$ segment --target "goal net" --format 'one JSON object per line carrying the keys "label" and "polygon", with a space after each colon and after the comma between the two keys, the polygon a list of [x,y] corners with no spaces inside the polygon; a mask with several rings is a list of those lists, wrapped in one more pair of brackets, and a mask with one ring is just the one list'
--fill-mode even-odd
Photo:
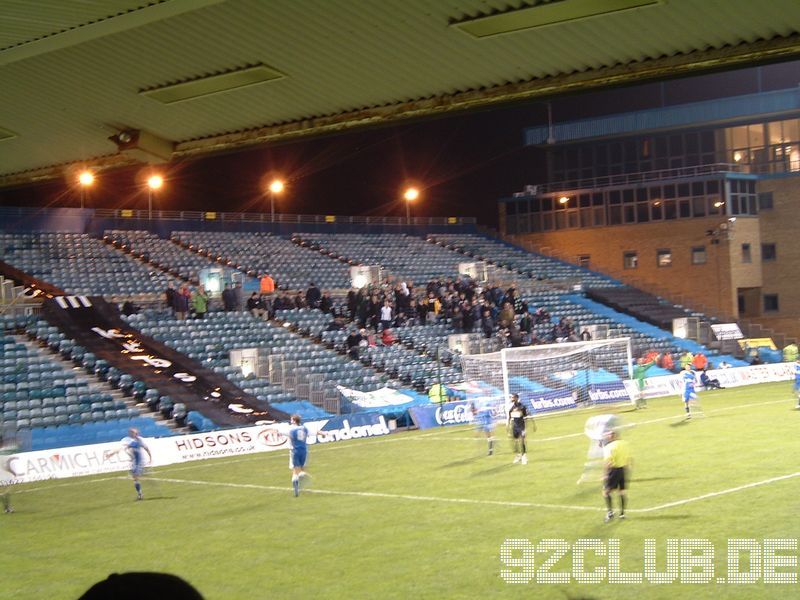
{"label": "goal net", "polygon": [[542,345],[504,349],[499,352],[461,356],[461,361],[465,382],[462,387],[469,401],[490,399],[499,405],[508,406],[510,394],[519,394],[521,400],[536,412],[556,410],[598,404],[632,402],[623,382],[633,377],[630,338],[614,338],[594,341]]}

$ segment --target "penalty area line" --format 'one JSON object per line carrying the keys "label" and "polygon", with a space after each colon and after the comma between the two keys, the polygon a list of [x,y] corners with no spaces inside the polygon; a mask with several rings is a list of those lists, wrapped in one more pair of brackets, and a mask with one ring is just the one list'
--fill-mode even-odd
{"label": "penalty area line", "polygon": [[[518,501],[488,500],[399,494],[319,489],[306,489],[304,493],[389,499],[394,499],[423,502],[486,505],[513,507],[574,510],[597,512],[604,512],[606,508],[574,505],[564,505]],[[169,478],[149,478],[164,482],[206,486],[212,486],[273,491],[292,492],[292,487],[275,486],[256,484],[250,484]]]}

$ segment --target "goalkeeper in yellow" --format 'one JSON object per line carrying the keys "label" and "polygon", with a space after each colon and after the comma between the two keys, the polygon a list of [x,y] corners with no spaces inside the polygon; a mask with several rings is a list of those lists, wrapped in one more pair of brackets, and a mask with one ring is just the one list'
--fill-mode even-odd
{"label": "goalkeeper in yellow", "polygon": [[631,463],[631,455],[628,442],[620,439],[618,431],[612,430],[609,435],[609,441],[604,445],[603,450],[605,465],[605,475],[603,493],[607,509],[605,521],[609,523],[614,517],[611,495],[613,491],[618,490],[620,506],[619,519],[625,519],[626,497],[628,474]]}

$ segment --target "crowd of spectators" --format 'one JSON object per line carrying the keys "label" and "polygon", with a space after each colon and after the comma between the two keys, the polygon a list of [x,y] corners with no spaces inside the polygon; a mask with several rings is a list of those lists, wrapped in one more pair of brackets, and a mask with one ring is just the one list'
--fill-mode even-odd
{"label": "crowd of spectators", "polygon": [[[272,320],[280,310],[310,308],[332,315],[331,329],[352,328],[347,348],[378,344],[391,345],[396,339],[393,329],[412,325],[449,324],[455,333],[477,333],[486,338],[498,337],[501,346],[516,346],[592,339],[588,331],[578,332],[572,320],[565,317],[551,323],[551,316],[542,306],[532,310],[522,299],[514,285],[504,288],[495,283],[483,287],[467,277],[432,279],[424,285],[416,286],[413,281],[400,281],[389,275],[382,283],[349,290],[343,302],[335,302],[328,291],[322,291],[313,281],[306,290],[279,290],[269,275],[260,277],[259,288],[245,300],[241,283],[226,284],[221,297],[222,309],[226,311],[248,311],[256,318]],[[203,318],[209,309],[209,299],[202,285],[191,291],[186,283],[177,289],[170,283],[166,293],[166,303],[177,319]],[[544,334],[536,325],[549,324]]]}

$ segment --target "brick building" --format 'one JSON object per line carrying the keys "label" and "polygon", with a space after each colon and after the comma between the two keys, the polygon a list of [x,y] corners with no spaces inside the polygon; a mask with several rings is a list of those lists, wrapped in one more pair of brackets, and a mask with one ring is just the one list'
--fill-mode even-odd
{"label": "brick building", "polygon": [[525,130],[526,144],[545,148],[548,180],[499,201],[500,230],[519,242],[531,245],[698,309],[729,318],[746,319],[793,336],[800,336],[800,281],[795,272],[800,260],[800,222],[796,208],[800,195],[800,88],[795,88],[600,117]]}

